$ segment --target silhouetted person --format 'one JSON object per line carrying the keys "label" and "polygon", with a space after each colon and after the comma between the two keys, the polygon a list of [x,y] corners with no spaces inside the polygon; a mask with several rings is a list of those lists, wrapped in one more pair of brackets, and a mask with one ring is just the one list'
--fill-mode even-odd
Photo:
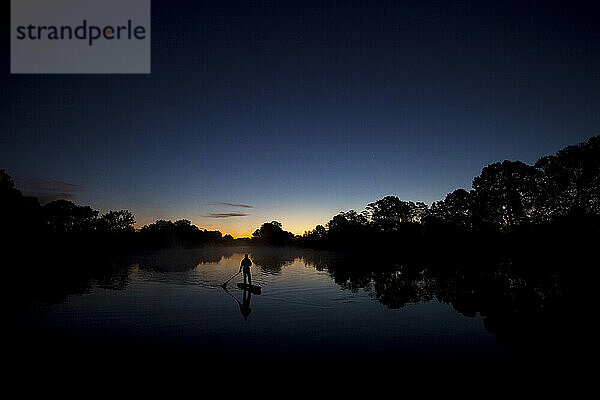
{"label": "silhouetted person", "polygon": [[[241,262],[240,270],[241,272],[243,269],[244,283],[245,284],[251,285],[251,278],[250,267],[252,264],[251,260],[248,257],[248,253],[247,255],[246,253],[244,258]],[[245,281],[248,280],[248,282]]]}

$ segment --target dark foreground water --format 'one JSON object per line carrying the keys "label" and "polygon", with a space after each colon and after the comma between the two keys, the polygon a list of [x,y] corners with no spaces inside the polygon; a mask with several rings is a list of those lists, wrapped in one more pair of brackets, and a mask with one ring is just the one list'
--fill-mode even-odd
{"label": "dark foreground water", "polygon": [[[313,369],[332,361],[345,368],[444,369],[449,372],[458,367],[523,369],[552,365],[552,369],[563,368],[565,355],[571,363],[585,360],[587,348],[572,332],[587,326],[580,316],[569,309],[561,280],[546,273],[527,279],[512,265],[438,265],[404,264],[389,258],[306,250],[259,248],[220,248],[189,250],[169,250],[131,254],[88,268],[85,260],[55,274],[37,268],[29,277],[31,284],[20,282],[26,289],[10,314],[9,362],[28,368],[34,365],[50,368],[59,359],[72,367],[96,365],[120,366],[137,363],[163,368],[184,361],[207,367],[221,368],[241,362],[249,366],[266,365],[287,368],[308,365]],[[253,261],[253,283],[262,286],[262,295],[253,295],[238,288],[239,274],[224,290],[221,284],[238,271],[245,250]]]}

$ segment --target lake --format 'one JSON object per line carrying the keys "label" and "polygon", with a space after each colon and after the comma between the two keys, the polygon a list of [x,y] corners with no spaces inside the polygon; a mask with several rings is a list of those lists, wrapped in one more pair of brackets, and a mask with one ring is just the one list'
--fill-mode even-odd
{"label": "lake", "polygon": [[[126,363],[136,360],[200,360],[222,366],[239,361],[280,365],[295,365],[333,362],[395,367],[423,365],[468,366],[496,365],[523,366],[524,362],[553,360],[572,344],[561,329],[549,335],[548,321],[556,321],[556,313],[546,316],[540,310],[549,308],[550,289],[520,282],[507,266],[465,267],[453,265],[438,266],[402,263],[388,257],[315,250],[266,248],[212,248],[208,249],[181,249],[140,252],[111,259],[109,265],[86,267],[86,259],[58,273],[38,268],[20,283],[28,289],[26,296],[20,288],[19,306],[11,313],[14,362],[27,366],[56,358],[78,364],[89,360]],[[236,287],[243,275],[236,276],[224,289],[221,285],[237,272],[246,251],[253,262],[252,282],[262,287],[262,294],[254,295]]]}

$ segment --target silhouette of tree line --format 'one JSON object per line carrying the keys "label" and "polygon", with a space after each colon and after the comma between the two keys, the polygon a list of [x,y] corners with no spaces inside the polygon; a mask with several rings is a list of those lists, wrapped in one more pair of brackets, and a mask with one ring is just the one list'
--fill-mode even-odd
{"label": "silhouette of tree line", "polygon": [[[405,201],[391,195],[369,204],[360,212],[353,210],[337,213],[325,226],[320,225],[298,237],[284,230],[278,221],[267,222],[254,232],[248,243],[257,245],[294,246],[325,248],[344,248],[394,246],[402,245],[402,253],[434,244],[447,249],[466,242],[483,249],[491,243],[518,247],[522,238],[551,238],[558,233],[564,234],[598,233],[600,212],[600,136],[594,136],[586,142],[564,148],[553,155],[541,157],[534,165],[508,160],[487,165],[473,181],[471,190],[457,189],[429,206],[422,202]],[[236,240],[218,231],[201,230],[186,219],[175,221],[158,220],[135,231],[135,218],[129,210],[110,211],[101,215],[89,206],[77,205],[68,200],[56,200],[41,206],[37,198],[22,195],[9,175],[0,169],[0,211],[3,223],[2,229],[11,239],[12,245],[39,243],[69,243],[79,245],[101,244],[104,248],[142,248],[195,247],[207,244],[234,244]]]}
{"label": "silhouette of tree line", "polygon": [[206,244],[218,244],[223,242],[222,232],[216,231],[201,230],[186,219],[182,219],[174,222],[162,220],[158,220],[154,223],[142,227],[139,232],[139,240],[142,246],[152,248],[179,247],[191,248],[200,246]]}
{"label": "silhouette of tree line", "polygon": [[594,136],[586,142],[564,148],[553,155],[541,157],[533,166],[519,161],[496,162],[483,168],[479,176],[473,179],[471,190],[457,189],[429,206],[421,202],[404,201],[395,196],[388,196],[367,205],[363,212],[352,210],[335,215],[325,226],[318,225],[296,240],[298,244],[311,247],[340,248],[400,244],[407,250],[415,246],[437,244],[455,244],[461,241],[484,244],[490,242],[507,244],[518,244],[515,238],[548,236],[552,234],[579,232],[598,233],[600,210],[600,136]]}
{"label": "silhouette of tree line", "polygon": [[100,250],[153,249],[171,247],[195,247],[207,244],[225,244],[233,242],[233,238],[218,231],[201,230],[186,219],[174,221],[158,220],[154,223],[146,225],[137,231],[134,229],[135,219],[130,210],[112,210],[102,214],[88,206],[78,205],[69,200],[59,199],[42,205],[36,197],[25,196],[16,188],[12,179],[4,170],[0,170],[0,217],[2,221],[2,232],[8,239],[3,243],[9,249],[18,249],[39,246],[56,249],[68,246],[73,250],[90,248]]}

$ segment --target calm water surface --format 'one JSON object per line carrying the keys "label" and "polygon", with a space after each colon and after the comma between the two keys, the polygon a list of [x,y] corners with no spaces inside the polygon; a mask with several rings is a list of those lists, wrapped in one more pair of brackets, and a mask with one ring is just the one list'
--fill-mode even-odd
{"label": "calm water surface", "polygon": [[130,256],[114,274],[91,279],[81,293],[69,294],[53,304],[33,302],[18,316],[19,336],[39,345],[29,356],[34,357],[49,347],[61,352],[96,349],[152,351],[172,355],[194,354],[223,359],[296,360],[420,360],[506,360],[519,353],[502,342],[484,326],[484,318],[477,312],[467,316],[429,292],[422,272],[417,271],[415,277],[404,279],[400,264],[384,268],[334,253],[311,251],[296,254],[292,251],[272,249],[249,249],[254,283],[262,287],[262,295],[250,295],[235,285],[243,279],[239,274],[224,290],[221,284],[238,271],[244,249],[174,250],[142,253]]}

